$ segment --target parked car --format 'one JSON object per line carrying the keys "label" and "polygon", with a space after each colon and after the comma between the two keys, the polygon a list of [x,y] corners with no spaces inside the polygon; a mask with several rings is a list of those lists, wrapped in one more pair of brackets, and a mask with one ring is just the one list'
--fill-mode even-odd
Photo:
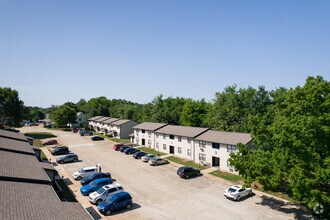
{"label": "parked car", "polygon": [[124,153],[128,155],[133,154],[140,151],[139,149],[135,148],[128,148],[124,150]]}
{"label": "parked car", "polygon": [[104,140],[104,138],[99,136],[95,136],[91,137],[92,142],[93,141],[97,141]]}
{"label": "parked car", "polygon": [[98,208],[100,212],[101,213],[108,216],[109,215],[113,212],[117,210],[124,209],[124,208],[128,209],[132,208],[133,202],[132,198],[128,192],[122,192],[109,196],[105,201],[101,202],[98,204]]}
{"label": "parked car", "polygon": [[58,145],[54,145],[52,146],[47,146],[47,149],[50,151],[54,150],[55,148],[62,147]]}
{"label": "parked car", "polygon": [[96,179],[103,178],[110,178],[111,180],[111,174],[108,172],[97,172],[93,174],[80,180],[80,182],[82,186],[90,183],[91,182]]}
{"label": "parked car", "polygon": [[42,143],[42,145],[54,145],[58,143],[56,139],[51,139],[49,140],[48,140]]}
{"label": "parked car", "polygon": [[194,167],[185,166],[184,167],[180,167],[177,171],[177,174],[182,178],[184,178],[188,179],[190,177],[195,176],[199,176],[200,174],[200,170],[198,169],[192,168]]}
{"label": "parked car", "polygon": [[135,159],[139,159],[147,154],[147,153],[140,151],[139,151],[135,153],[134,152],[133,156]]}
{"label": "parked car", "polygon": [[224,191],[224,196],[227,198],[232,199],[237,201],[244,197],[252,195],[252,189],[250,188],[245,188],[239,185],[240,186],[233,186],[229,188]]}
{"label": "parked car", "polygon": [[113,148],[115,151],[119,151],[120,147],[125,145],[121,143],[118,144],[115,144],[113,147]]}
{"label": "parked car", "polygon": [[98,167],[96,166],[93,166],[89,167],[84,167],[79,170],[75,172],[74,171],[73,178],[76,180],[81,180],[83,178],[89,177],[91,175],[98,172]]}
{"label": "parked car", "polygon": [[96,191],[90,194],[88,199],[91,203],[96,204],[105,200],[110,196],[117,193],[122,192],[124,191],[123,187],[118,183],[114,183],[112,184],[106,185],[100,188]]}
{"label": "parked car", "polygon": [[103,186],[110,184],[112,184],[112,180],[109,178],[102,178],[94,180],[88,184],[85,185],[80,188],[82,195],[86,196],[102,187]]}
{"label": "parked car", "polygon": [[120,147],[119,150],[120,152],[124,152],[124,150],[129,148],[130,147],[124,145]]}
{"label": "parked car", "polygon": [[61,164],[69,162],[77,162],[78,160],[78,156],[76,154],[72,153],[65,155],[58,158],[57,158],[56,162]]}
{"label": "parked car", "polygon": [[151,154],[147,154],[147,155],[141,157],[141,160],[144,162],[148,162],[149,159],[156,157],[156,156]]}
{"label": "parked car", "polygon": [[89,136],[93,135],[93,132],[88,130],[79,130],[83,132],[79,132],[81,136]]}
{"label": "parked car", "polygon": [[167,160],[159,157],[155,157],[150,159],[149,159],[148,163],[153,166],[164,164],[168,164],[170,162]]}
{"label": "parked car", "polygon": [[49,151],[53,154],[51,155],[57,155],[68,154],[69,152],[69,148],[66,146],[60,146],[62,147],[57,147]]}

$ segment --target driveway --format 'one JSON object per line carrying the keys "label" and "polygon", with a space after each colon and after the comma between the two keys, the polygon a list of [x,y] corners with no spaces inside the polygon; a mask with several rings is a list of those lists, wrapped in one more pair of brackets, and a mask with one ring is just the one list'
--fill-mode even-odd
{"label": "driveway", "polygon": [[[134,159],[131,155],[127,155],[117,152],[112,149],[114,143],[108,140],[95,142],[91,141],[89,136],[82,137],[76,133],[66,132],[51,130],[47,130],[39,126],[40,127],[25,127],[20,129],[23,133],[28,132],[45,131],[50,132],[57,136],[57,140],[63,145],[67,145],[71,151],[77,154],[81,162],[65,164],[56,166],[60,173],[64,178],[68,178],[73,183],[69,186],[75,194],[78,200],[85,208],[91,206],[87,198],[82,196],[79,191],[80,186],[79,182],[72,179],[72,173],[84,166],[90,166],[100,163],[103,171],[110,172],[113,178],[119,183],[132,195],[134,203],[133,209],[114,213],[109,217],[105,217],[100,214],[103,219],[187,219],[191,220],[196,219],[263,219],[289,219],[300,218],[299,214],[300,210],[288,203],[283,203],[278,207],[276,203],[277,199],[273,199],[272,203],[268,203],[267,198],[259,193],[242,201],[236,202],[226,199],[223,195],[223,191],[229,186],[226,182],[213,178],[208,177],[207,175],[200,177],[187,180],[179,178],[176,173],[177,167],[172,164],[156,166],[154,167],[139,160]],[[52,161],[56,159],[51,155]],[[93,207],[97,210],[97,206]]]}

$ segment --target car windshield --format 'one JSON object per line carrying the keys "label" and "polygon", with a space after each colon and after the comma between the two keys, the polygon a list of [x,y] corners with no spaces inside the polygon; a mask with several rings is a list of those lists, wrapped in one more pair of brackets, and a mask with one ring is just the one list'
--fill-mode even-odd
{"label": "car windshield", "polygon": [[89,187],[93,187],[97,186],[98,183],[95,181],[91,182],[89,185],[91,186]]}
{"label": "car windshield", "polygon": [[237,191],[237,190],[233,188],[229,188],[228,191],[232,193]]}
{"label": "car windshield", "polygon": [[107,203],[111,203],[114,202],[115,199],[113,197],[109,197],[106,199]]}
{"label": "car windshield", "polygon": [[85,172],[84,171],[82,167],[78,172],[81,173]]}
{"label": "car windshield", "polygon": [[105,192],[105,190],[102,186],[102,188],[98,189],[96,192],[101,195]]}

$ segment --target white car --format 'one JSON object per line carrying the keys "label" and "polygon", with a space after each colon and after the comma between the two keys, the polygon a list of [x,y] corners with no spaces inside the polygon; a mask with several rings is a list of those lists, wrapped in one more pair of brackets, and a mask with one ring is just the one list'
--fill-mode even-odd
{"label": "white car", "polygon": [[237,201],[244,197],[252,195],[252,189],[250,188],[244,188],[241,186],[232,186],[224,191],[224,196],[230,199],[236,200]]}
{"label": "white car", "polygon": [[97,172],[98,172],[98,168],[97,166],[94,166],[90,167],[84,167],[79,170],[75,172],[74,171],[73,178],[76,180],[81,180],[81,179],[89,176]]}
{"label": "white car", "polygon": [[149,160],[149,159],[157,157],[156,156],[152,154],[148,154],[144,156],[140,159],[144,162],[148,162]]}
{"label": "white car", "polygon": [[117,193],[125,191],[121,185],[117,183],[113,183],[102,187],[96,191],[90,194],[88,199],[89,199],[90,202],[94,204],[98,204],[100,202],[105,200],[110,196]]}

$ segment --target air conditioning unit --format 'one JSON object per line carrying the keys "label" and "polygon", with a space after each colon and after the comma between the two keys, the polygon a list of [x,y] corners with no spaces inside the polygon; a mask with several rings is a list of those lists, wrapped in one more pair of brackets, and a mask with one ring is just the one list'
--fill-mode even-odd
{"label": "air conditioning unit", "polygon": [[233,168],[229,168],[229,171],[232,172],[234,171]]}
{"label": "air conditioning unit", "polygon": [[199,149],[201,150],[199,151],[204,152],[204,149],[202,148]]}

